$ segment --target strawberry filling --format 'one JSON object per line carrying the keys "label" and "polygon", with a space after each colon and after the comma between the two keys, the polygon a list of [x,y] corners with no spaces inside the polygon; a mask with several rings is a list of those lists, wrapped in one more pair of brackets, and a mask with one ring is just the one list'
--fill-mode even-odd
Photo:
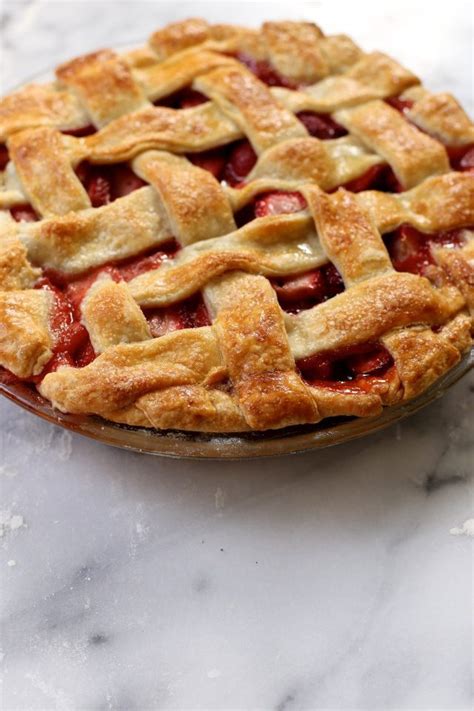
{"label": "strawberry filling", "polygon": [[46,374],[55,370],[62,365],[81,367],[92,361],[95,357],[86,328],[77,320],[74,308],[67,295],[63,293],[46,277],[42,277],[36,284],[34,288],[46,290],[53,295],[53,304],[50,314],[49,321],[53,339],[53,356],[39,375],[26,379],[37,384],[44,378]]}
{"label": "strawberry filling", "polygon": [[209,172],[219,181],[223,179],[225,169],[228,159],[226,147],[221,148],[217,148],[202,152],[193,154],[188,154],[187,157],[193,164]]}
{"label": "strawberry filling", "polygon": [[31,205],[27,204],[21,204],[10,208],[10,213],[14,220],[18,222],[31,222],[38,221],[39,217]]}
{"label": "strawberry filling", "polygon": [[79,179],[84,186],[89,196],[93,207],[100,207],[110,203],[118,198],[123,197],[147,184],[141,180],[126,163],[110,165],[94,165],[84,161],[77,166],[76,173]]}
{"label": "strawberry filling", "polygon": [[186,87],[172,94],[162,98],[154,102],[154,105],[157,106],[175,109],[186,109],[194,107],[209,101],[208,97],[200,92],[189,87]]}
{"label": "strawberry filling", "polygon": [[77,129],[65,130],[61,131],[64,135],[68,135],[79,138],[88,136],[93,134],[97,132],[97,129],[91,124],[81,127]]}
{"label": "strawberry filling", "polygon": [[385,102],[403,114],[404,113],[413,107],[414,101],[409,99],[402,99],[398,96],[387,98],[386,97]]}
{"label": "strawberry filling", "polygon": [[459,248],[463,243],[462,229],[441,232],[434,234],[428,234],[420,232],[413,227],[405,224],[393,232],[385,235],[384,240],[394,267],[398,271],[422,275],[424,274],[428,266],[435,263],[431,247]]}
{"label": "strawberry filling", "polygon": [[465,146],[448,146],[447,150],[450,161],[451,167],[455,170],[463,172],[474,172],[474,145],[471,145]]}
{"label": "strawberry filling", "polygon": [[398,180],[389,165],[385,164],[376,164],[368,169],[365,173],[343,185],[345,189],[355,193],[367,190],[375,190],[383,192],[403,192],[404,188]]}
{"label": "strawberry filling", "polygon": [[328,264],[300,275],[289,277],[278,277],[271,280],[272,285],[276,292],[279,303],[284,310],[290,313],[297,313],[323,302],[344,291],[344,286],[341,276],[333,264]]}
{"label": "strawberry filling", "polygon": [[256,59],[242,52],[236,54],[235,58],[246,66],[256,77],[269,86],[279,86],[294,90],[298,88],[298,84],[290,79],[284,77],[276,71],[268,61]]}
{"label": "strawberry filling", "polygon": [[153,337],[158,337],[177,330],[188,328],[195,328],[209,325],[211,323],[207,309],[199,293],[179,303],[162,308],[144,309],[144,313],[149,325],[151,333]]}
{"label": "strawberry filling", "polygon": [[257,160],[257,156],[249,141],[245,139],[231,146],[223,173],[222,178],[231,186],[236,187],[243,182],[245,178],[254,166]]}
{"label": "strawberry filling", "polygon": [[374,378],[382,378],[387,375],[388,370],[393,366],[393,360],[389,352],[380,343],[368,343],[314,355],[298,360],[296,365],[305,381],[314,386],[330,387],[331,389],[350,390],[358,391],[369,390]]}
{"label": "strawberry filling", "polygon": [[4,144],[0,144],[0,171],[4,171],[6,166],[9,161],[9,153],[6,145]]}
{"label": "strawberry filling", "polygon": [[303,111],[296,114],[296,116],[305,127],[310,135],[322,140],[335,139],[348,134],[346,129],[331,118],[330,114],[324,114],[308,111]]}

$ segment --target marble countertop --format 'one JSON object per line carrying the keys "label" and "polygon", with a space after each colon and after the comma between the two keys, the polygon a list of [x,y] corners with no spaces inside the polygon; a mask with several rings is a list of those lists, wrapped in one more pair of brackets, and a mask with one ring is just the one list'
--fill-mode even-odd
{"label": "marble countertop", "polygon": [[[410,419],[366,439],[321,452],[254,462],[190,462],[148,457],[109,448],[51,426],[4,400],[0,404],[0,527],[2,708],[6,711],[48,710],[113,711],[272,709],[279,711],[416,709],[462,711],[471,708],[472,626],[472,397],[474,378],[465,378],[442,399]],[[141,39],[162,23],[182,16],[203,15],[212,19],[254,24],[264,17],[292,16],[313,19],[330,32],[348,32],[365,48],[384,48],[421,75],[432,90],[449,89],[471,109],[469,4],[463,1],[438,4],[395,2],[342,4],[337,2],[253,3],[47,2],[24,0],[2,4],[2,91],[57,62],[104,45]]]}

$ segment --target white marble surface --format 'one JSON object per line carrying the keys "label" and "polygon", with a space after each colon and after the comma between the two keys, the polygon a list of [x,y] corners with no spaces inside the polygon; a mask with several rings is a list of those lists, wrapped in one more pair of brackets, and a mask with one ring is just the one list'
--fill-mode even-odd
{"label": "white marble surface", "polygon": [[[2,708],[6,711],[46,709],[148,711],[167,709],[386,710],[468,710],[472,703],[472,540],[461,527],[472,515],[472,379],[466,378],[444,398],[409,420],[369,438],[331,450],[290,458],[244,463],[180,462],[131,454],[109,448],[55,428],[3,401],[0,405],[1,441],[0,567],[2,618]],[[422,75],[432,89],[449,88],[467,105],[470,101],[470,36],[468,2],[434,3],[201,3],[24,2],[3,2],[1,67],[3,91],[36,71],[80,52],[119,41],[140,39],[165,20],[195,14],[236,22],[255,22],[264,17],[286,16],[314,18],[330,31],[347,31],[366,47],[384,47]]]}

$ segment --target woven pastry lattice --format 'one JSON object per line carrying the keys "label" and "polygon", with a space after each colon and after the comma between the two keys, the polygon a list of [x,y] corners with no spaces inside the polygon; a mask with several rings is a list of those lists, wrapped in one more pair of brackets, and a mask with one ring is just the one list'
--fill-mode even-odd
{"label": "woven pastry lattice", "polygon": [[94,414],[129,425],[217,432],[263,430],[314,422],[333,415],[376,415],[382,407],[416,396],[457,363],[471,345],[474,242],[474,126],[451,94],[431,94],[412,73],[381,52],[365,53],[346,35],[327,36],[310,22],[268,22],[259,31],[190,20],[154,32],[147,46],[121,55],[105,49],[58,66],[54,84],[26,86],[0,101],[0,359],[3,380],[24,379],[63,412]]}

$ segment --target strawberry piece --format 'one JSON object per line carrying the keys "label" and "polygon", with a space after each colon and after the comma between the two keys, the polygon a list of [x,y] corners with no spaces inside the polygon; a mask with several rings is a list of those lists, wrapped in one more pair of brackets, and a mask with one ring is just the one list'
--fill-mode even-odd
{"label": "strawberry piece", "polygon": [[354,355],[347,359],[347,367],[356,375],[364,375],[377,373],[389,367],[394,362],[389,352],[382,346],[379,345],[368,352]]}
{"label": "strawberry piece", "polygon": [[77,351],[75,355],[76,367],[84,367],[93,361],[96,357],[95,353],[89,338],[87,340],[81,348]]}
{"label": "strawberry piece", "polygon": [[360,176],[346,183],[343,187],[347,190],[356,193],[366,190],[374,189],[378,179],[382,177],[386,167],[384,164],[377,164],[372,166],[364,173]]}
{"label": "strawberry piece", "polygon": [[199,299],[195,306],[194,312],[192,316],[192,327],[202,327],[211,325],[211,323],[207,309],[203,300]]}
{"label": "strawberry piece", "polygon": [[273,280],[272,284],[276,292],[280,305],[286,310],[293,313],[309,308],[334,296],[344,290],[344,284],[338,271],[331,263],[322,267],[298,276],[285,279]]}
{"label": "strawberry piece", "polygon": [[414,101],[409,99],[402,99],[399,97],[391,97],[385,99],[385,102],[400,112],[404,113],[413,107]]}
{"label": "strawberry piece", "polygon": [[153,337],[158,337],[177,330],[206,326],[210,324],[209,316],[205,305],[200,296],[198,295],[179,303],[163,308],[146,310],[145,314]]}
{"label": "strawberry piece", "polygon": [[274,67],[266,60],[258,60],[244,53],[238,53],[235,58],[242,63],[263,82],[270,86],[280,86],[295,90],[298,86],[295,82],[280,75]]}
{"label": "strawberry piece", "polygon": [[143,258],[135,259],[129,263],[118,267],[121,277],[127,282],[139,275],[159,267],[163,261],[170,257],[165,251],[158,251]]}
{"label": "strawberry piece", "polygon": [[296,364],[304,379],[310,382],[316,380],[328,380],[332,379],[334,372],[334,368],[333,361],[329,355],[321,354],[318,354],[298,360]]}
{"label": "strawberry piece", "polygon": [[38,221],[38,216],[32,206],[28,204],[14,206],[10,209],[10,213],[15,221],[20,222],[31,222]]}
{"label": "strawberry piece", "polygon": [[323,273],[319,268],[310,272],[289,279],[281,283],[274,282],[273,285],[281,304],[286,305],[296,304],[311,299],[315,303],[324,300],[326,293],[326,284]]}
{"label": "strawberry piece", "polygon": [[255,203],[255,217],[262,217],[272,215],[287,214],[297,212],[304,209],[307,204],[303,196],[297,192],[290,192],[276,191],[267,193],[259,197]]}
{"label": "strawberry piece", "polygon": [[183,109],[192,108],[201,104],[205,103],[209,101],[208,97],[198,91],[188,87],[180,92],[179,101],[179,108]]}
{"label": "strawberry piece", "polygon": [[462,157],[459,162],[459,171],[474,171],[474,147],[472,147],[467,151],[466,151]]}
{"label": "strawberry piece", "polygon": [[195,154],[190,154],[186,157],[195,165],[210,172],[217,180],[221,180],[227,160],[225,153],[221,148],[217,148]]}
{"label": "strawberry piece", "polygon": [[235,186],[242,182],[255,165],[257,158],[256,154],[248,140],[241,140],[232,149],[227,163],[224,170],[224,178],[231,186]]}
{"label": "strawberry piece", "polygon": [[86,189],[91,201],[93,207],[100,207],[112,202],[112,186],[111,181],[106,171],[94,170],[93,174],[89,176],[86,186]]}
{"label": "strawberry piece", "polygon": [[64,366],[74,367],[74,361],[72,357],[69,353],[65,352],[59,352],[54,354],[52,358],[48,362],[42,372],[38,376],[31,378],[35,383],[39,383],[49,373],[56,371],[59,367]]}
{"label": "strawberry piece", "polygon": [[123,197],[140,188],[146,185],[147,183],[137,176],[127,164],[120,164],[113,167],[110,178],[112,187],[111,190],[111,199],[114,200],[118,198]]}
{"label": "strawberry piece", "polygon": [[409,225],[401,225],[388,239],[388,250],[394,267],[397,271],[408,272],[415,274],[422,274],[428,265],[433,263],[428,237]]}
{"label": "strawberry piece", "polygon": [[315,112],[303,111],[296,114],[297,118],[301,121],[311,136],[318,138],[322,140],[333,139],[346,135],[347,135],[347,130],[331,118],[330,114],[320,114]]}
{"label": "strawberry piece", "polygon": [[187,328],[187,324],[184,317],[179,308],[174,305],[173,306],[157,309],[149,310],[145,313],[149,326],[152,337],[158,337],[177,330]]}
{"label": "strawberry piece", "polygon": [[321,271],[324,276],[326,287],[326,299],[330,298],[344,291],[344,283],[340,274],[336,268],[332,263],[328,263],[321,268]]}
{"label": "strawberry piece", "polygon": [[85,137],[93,134],[97,132],[97,129],[91,124],[76,129],[64,130],[61,133],[75,137]]}
{"label": "strawberry piece", "polygon": [[0,171],[3,171],[9,161],[9,153],[6,145],[4,144],[0,144]]}

